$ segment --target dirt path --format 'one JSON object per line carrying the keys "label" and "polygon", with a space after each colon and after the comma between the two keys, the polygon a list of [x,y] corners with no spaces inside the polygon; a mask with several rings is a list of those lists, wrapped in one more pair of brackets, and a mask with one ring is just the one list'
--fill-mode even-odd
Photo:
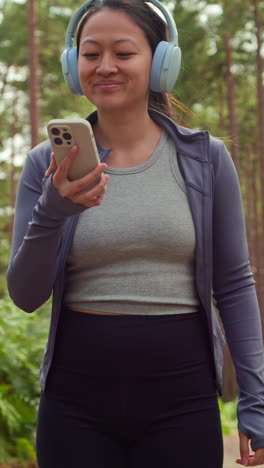
{"label": "dirt path", "polygon": [[231,437],[225,437],[224,440],[224,468],[237,468],[242,465],[238,465],[235,461],[239,456],[239,447],[238,436],[233,436]]}

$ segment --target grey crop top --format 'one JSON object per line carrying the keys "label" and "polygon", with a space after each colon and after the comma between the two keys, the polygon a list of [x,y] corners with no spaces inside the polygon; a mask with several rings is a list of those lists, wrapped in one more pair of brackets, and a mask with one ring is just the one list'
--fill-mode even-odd
{"label": "grey crop top", "polygon": [[67,261],[66,280],[64,303],[69,307],[99,311],[143,315],[190,313],[196,311],[199,303],[195,287],[194,268],[195,233],[191,214],[186,195],[184,183],[178,168],[175,145],[167,133],[163,132],[157,147],[146,163],[132,168],[120,169],[108,167],[106,171],[110,176],[107,191],[101,206],[86,210],[80,215]]}

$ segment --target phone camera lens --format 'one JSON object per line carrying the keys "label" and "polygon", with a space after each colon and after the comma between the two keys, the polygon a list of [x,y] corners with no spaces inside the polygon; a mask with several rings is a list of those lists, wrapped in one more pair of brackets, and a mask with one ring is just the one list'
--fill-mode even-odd
{"label": "phone camera lens", "polygon": [[62,145],[63,143],[62,139],[60,138],[55,138],[54,141],[56,145]]}
{"label": "phone camera lens", "polygon": [[63,138],[66,140],[71,140],[72,137],[71,137],[70,133],[66,132],[64,133],[63,134]]}
{"label": "phone camera lens", "polygon": [[60,130],[59,129],[54,127],[54,128],[51,129],[51,133],[56,136],[57,135],[61,134],[60,133]]}

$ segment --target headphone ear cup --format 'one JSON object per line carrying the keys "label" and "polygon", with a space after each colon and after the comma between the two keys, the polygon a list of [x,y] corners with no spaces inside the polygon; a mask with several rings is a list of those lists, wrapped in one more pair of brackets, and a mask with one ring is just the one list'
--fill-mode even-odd
{"label": "headphone ear cup", "polygon": [[161,92],[160,85],[160,78],[162,67],[167,50],[169,44],[165,41],[161,41],[157,46],[154,53],[152,60],[152,63],[150,75],[150,86],[151,90],[157,92]]}
{"label": "headphone ear cup", "polygon": [[157,46],[153,56],[150,77],[150,87],[152,91],[159,92],[167,92],[171,91],[175,84],[179,74],[181,63],[181,51],[179,47],[174,44],[169,43],[165,41],[161,41]]}
{"label": "headphone ear cup", "polygon": [[62,69],[65,80],[72,94],[77,95],[83,95],[83,92],[81,88],[78,73],[78,58],[77,47],[71,47],[65,49],[62,54],[61,59]]}

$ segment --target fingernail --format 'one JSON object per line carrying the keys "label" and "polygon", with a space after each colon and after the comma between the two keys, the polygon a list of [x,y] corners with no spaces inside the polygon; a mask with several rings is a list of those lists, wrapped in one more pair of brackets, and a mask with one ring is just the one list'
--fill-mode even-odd
{"label": "fingernail", "polygon": [[79,146],[75,145],[71,148],[71,152],[74,153],[77,151],[78,147]]}
{"label": "fingernail", "polygon": [[109,180],[110,178],[110,177],[107,173],[105,176],[104,174],[104,180],[106,184]]}
{"label": "fingernail", "polygon": [[246,466],[248,465],[248,459],[244,457],[243,456],[242,461],[243,465]]}

